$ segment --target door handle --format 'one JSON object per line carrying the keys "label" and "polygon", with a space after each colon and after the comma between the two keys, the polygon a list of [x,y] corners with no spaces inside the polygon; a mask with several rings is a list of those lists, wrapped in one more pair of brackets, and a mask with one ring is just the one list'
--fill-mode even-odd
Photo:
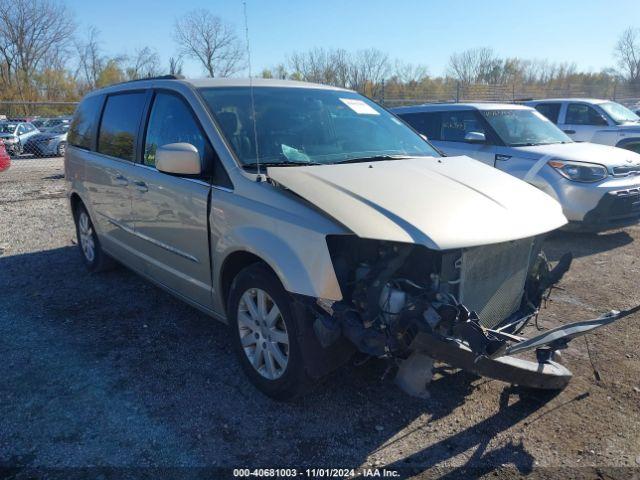
{"label": "door handle", "polygon": [[564,130],[565,133],[570,134],[574,134],[577,132],[574,130],[568,129],[570,130]]}
{"label": "door handle", "polygon": [[511,157],[510,155],[498,154],[495,155],[495,160],[498,161],[506,161],[510,159]]}
{"label": "door handle", "polygon": [[114,177],[114,184],[120,186],[127,186],[129,182],[128,183],[128,179],[123,176],[119,174]]}
{"label": "door handle", "polygon": [[148,187],[146,183],[142,181],[135,181],[134,183],[135,187],[139,192],[144,193],[148,191]]}

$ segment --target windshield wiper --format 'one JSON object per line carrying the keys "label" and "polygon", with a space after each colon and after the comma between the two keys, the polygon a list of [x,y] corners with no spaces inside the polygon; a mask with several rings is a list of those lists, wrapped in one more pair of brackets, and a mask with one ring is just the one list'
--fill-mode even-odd
{"label": "windshield wiper", "polygon": [[402,155],[376,155],[372,156],[355,158],[350,159],[336,162],[334,163],[341,164],[353,163],[368,162],[380,161],[391,160],[398,160],[411,158],[410,156]]}
{"label": "windshield wiper", "polygon": [[318,165],[322,165],[324,164],[317,162],[297,161],[283,160],[278,161],[268,161],[252,162],[241,165],[243,169],[257,169],[259,164],[260,168],[261,167],[301,166]]}

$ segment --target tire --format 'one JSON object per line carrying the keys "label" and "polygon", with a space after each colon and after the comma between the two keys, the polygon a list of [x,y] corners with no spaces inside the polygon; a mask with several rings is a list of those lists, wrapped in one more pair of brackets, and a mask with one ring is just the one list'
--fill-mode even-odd
{"label": "tire", "polygon": [[[276,275],[265,264],[257,263],[244,269],[235,277],[230,290],[227,307],[229,322],[232,332],[234,350],[245,373],[253,385],[267,396],[282,401],[291,400],[305,391],[310,386],[311,381],[307,374],[299,341],[298,319],[294,318],[290,295],[284,289]],[[279,311],[276,317],[274,308]],[[261,298],[264,302],[261,310]]]}
{"label": "tire", "polygon": [[66,142],[60,142],[57,147],[56,152],[57,156],[60,157],[64,157],[66,152]]}
{"label": "tire", "polygon": [[113,260],[102,250],[100,242],[90,217],[84,205],[80,204],[76,208],[74,216],[76,227],[77,243],[84,262],[87,268],[90,272],[99,272],[109,269],[113,264]]}

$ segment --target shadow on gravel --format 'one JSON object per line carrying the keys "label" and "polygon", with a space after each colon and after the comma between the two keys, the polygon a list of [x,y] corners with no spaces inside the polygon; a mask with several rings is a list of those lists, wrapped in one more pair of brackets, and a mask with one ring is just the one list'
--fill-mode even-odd
{"label": "shadow on gravel", "polygon": [[574,258],[584,257],[612,250],[623,247],[633,242],[633,238],[625,230],[619,230],[597,234],[583,233],[578,233],[559,231],[554,232],[545,240],[544,247],[545,252],[549,260],[556,261],[565,253],[569,251],[573,253]]}
{"label": "shadow on gravel", "polygon": [[[143,467],[246,466],[347,467],[356,468],[378,452],[414,435],[413,446],[438,423],[455,413],[457,423],[462,415],[458,409],[482,382],[467,373],[441,368],[430,388],[431,400],[418,400],[405,395],[385,376],[386,364],[374,360],[359,368],[347,366],[337,371],[310,394],[290,404],[276,403],[258,393],[244,378],[228,344],[228,328],[189,307],[123,268],[93,276],[85,271],[75,246],[0,258],[0,288],[6,301],[0,304],[0,390],[0,439],[0,459],[29,458],[29,466],[61,467],[93,465]],[[507,462],[525,473],[532,468],[532,458],[519,443],[488,449],[489,441],[536,411],[551,398],[504,388],[497,412],[469,427],[454,428],[448,436],[435,432],[437,440],[387,467],[419,473],[476,447],[466,467],[488,472]]]}

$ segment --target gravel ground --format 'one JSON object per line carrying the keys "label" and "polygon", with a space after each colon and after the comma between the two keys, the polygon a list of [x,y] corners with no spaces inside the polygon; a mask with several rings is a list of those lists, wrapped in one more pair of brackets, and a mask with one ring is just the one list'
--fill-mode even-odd
{"label": "gravel ground", "polygon": [[[626,478],[640,475],[640,317],[628,318],[572,343],[563,360],[576,375],[566,390],[553,396],[530,392],[440,366],[427,400],[411,399],[393,385],[382,362],[344,366],[310,394],[292,404],[279,404],[259,394],[244,378],[229,345],[227,328],[184,304],[122,267],[94,276],[85,270],[74,242],[74,229],[64,195],[62,159],[15,160],[10,170],[0,174],[0,476],[28,477],[35,469],[57,469],[66,479],[78,472],[95,477],[95,467],[113,467],[118,479],[128,472],[137,478],[150,471],[158,479],[168,470],[126,470],[130,468],[213,467],[385,467],[401,475],[454,478],[468,475],[507,478],[514,476]],[[640,302],[640,227],[598,235],[556,234],[547,241],[546,252],[553,259],[570,249],[578,259],[539,319],[545,329],[566,321],[590,318],[610,309],[629,307]],[[205,470],[206,478],[219,478],[223,471]],[[179,476],[198,470],[184,469]]]}

